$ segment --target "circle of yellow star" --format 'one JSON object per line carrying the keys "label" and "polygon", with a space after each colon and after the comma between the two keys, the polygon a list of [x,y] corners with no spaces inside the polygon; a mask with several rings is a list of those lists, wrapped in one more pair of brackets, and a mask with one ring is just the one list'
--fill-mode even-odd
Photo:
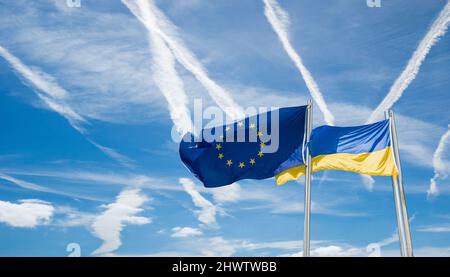
{"label": "circle of yellow star", "polygon": [[253,122],[252,124],[250,124],[249,128],[252,129],[256,128],[256,126]]}
{"label": "circle of yellow star", "polygon": [[239,123],[238,121],[238,126],[241,127],[243,127],[244,124],[241,120]]}
{"label": "circle of yellow star", "polygon": [[245,163],[244,162],[240,162],[239,165],[240,169],[241,168],[245,167]]}
{"label": "circle of yellow star", "polygon": [[262,148],[266,146],[264,142],[261,142],[260,145],[261,149]]}
{"label": "circle of yellow star", "polygon": [[232,160],[227,160],[227,163],[225,163],[229,166],[231,166],[233,164]]}
{"label": "circle of yellow star", "polygon": [[259,151],[257,155],[260,157],[263,157],[264,155],[265,154],[261,151]]}
{"label": "circle of yellow star", "polygon": [[222,159],[224,156],[223,152],[222,154],[221,152],[218,156],[219,159]]}
{"label": "circle of yellow star", "polygon": [[223,147],[222,146],[221,144],[216,144],[216,149],[219,150]]}
{"label": "circle of yellow star", "polygon": [[256,159],[250,159],[250,164],[253,165],[256,163],[255,160]]}
{"label": "circle of yellow star", "polygon": [[263,134],[262,131],[258,131],[257,135],[258,137],[262,137]]}

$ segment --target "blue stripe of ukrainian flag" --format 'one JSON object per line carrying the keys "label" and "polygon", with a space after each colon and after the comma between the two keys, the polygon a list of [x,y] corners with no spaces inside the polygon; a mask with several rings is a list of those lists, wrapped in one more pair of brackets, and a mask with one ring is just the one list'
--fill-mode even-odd
{"label": "blue stripe of ukrainian flag", "polygon": [[[312,171],[315,172],[323,170],[336,170],[349,171],[364,174],[378,176],[392,176],[397,174],[393,153],[391,146],[390,127],[389,119],[372,124],[352,127],[322,126],[314,129],[312,133],[309,145],[312,159]],[[276,176],[277,185],[281,185],[289,181],[297,179],[305,174],[305,167],[302,160],[298,158],[297,152],[297,158],[293,157],[289,158],[287,162],[278,168]]]}

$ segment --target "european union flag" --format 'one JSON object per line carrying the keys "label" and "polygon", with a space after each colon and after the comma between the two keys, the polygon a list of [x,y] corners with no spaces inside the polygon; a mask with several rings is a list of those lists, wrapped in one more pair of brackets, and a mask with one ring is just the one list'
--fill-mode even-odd
{"label": "european union flag", "polygon": [[264,179],[272,177],[280,172],[280,166],[284,163],[289,163],[293,156],[301,158],[303,151],[307,106],[283,108],[255,115],[229,125],[204,129],[202,130],[199,138],[190,133],[186,134],[181,142],[179,151],[181,159],[190,171],[207,187],[216,187],[228,185],[243,179]]}

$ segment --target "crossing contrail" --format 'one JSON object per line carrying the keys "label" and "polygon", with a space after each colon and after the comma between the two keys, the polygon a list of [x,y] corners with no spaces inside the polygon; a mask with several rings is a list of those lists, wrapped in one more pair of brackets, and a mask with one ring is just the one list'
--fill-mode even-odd
{"label": "crossing contrail", "polygon": [[324,116],[325,122],[330,125],[334,125],[334,117],[330,110],[329,110],[321,92],[317,84],[308,69],[304,65],[301,58],[291,44],[287,31],[289,24],[289,16],[286,11],[282,9],[276,0],[264,0],[265,9],[264,13],[279,39],[284,49],[299,71],[304,80],[313,99],[317,104]]}
{"label": "crossing contrail", "polygon": [[448,127],[449,129],[441,138],[433,156],[433,160],[434,174],[433,178],[430,180],[430,184],[429,188],[427,192],[428,197],[435,196],[439,195],[439,190],[437,184],[437,180],[446,177],[448,170],[448,166],[442,157],[449,142],[450,136],[450,124]]}
{"label": "crossing contrail", "polygon": [[[151,28],[147,28],[148,34],[148,38],[153,61],[152,76],[153,80],[164,96],[168,104],[171,118],[176,127],[177,131],[181,134],[191,131],[192,127],[192,122],[188,107],[188,98],[185,91],[183,82],[176,71],[175,59],[172,53],[162,38]],[[139,1],[135,4],[125,0],[122,1],[139,21],[143,23],[147,22],[151,24],[155,24],[151,13],[150,6],[147,1]]]}
{"label": "crossing contrail", "polygon": [[[245,115],[243,110],[232,98],[229,92],[220,86],[213,80],[209,77],[207,72],[194,54],[188,48],[181,39],[178,34],[176,26],[162,13],[152,1],[148,0],[138,0],[134,1],[128,0],[121,0],[149,31],[154,33],[161,38],[172,52],[178,62],[186,68],[203,86],[207,91],[210,96],[217,104],[221,109],[225,111],[230,118],[234,119],[243,118]],[[139,13],[143,13],[144,11],[147,13],[145,18],[136,15]]]}
{"label": "crossing contrail", "polygon": [[[446,5],[432,25],[414,53],[408,62],[405,68],[396,80],[383,100],[372,113],[366,123],[371,123],[382,117],[385,111],[389,109],[399,100],[403,93],[409,85],[416,77],[424,60],[432,47],[446,32],[450,21],[450,1],[448,1]],[[373,185],[374,181],[372,177],[367,176],[362,179]],[[429,196],[433,188],[438,188],[434,185],[436,180],[432,179],[429,194]]]}
{"label": "crossing contrail", "polygon": [[450,1],[448,1],[446,5],[432,25],[425,36],[420,43],[418,47],[411,57],[403,71],[396,80],[383,100],[372,113],[367,122],[370,123],[375,121],[383,116],[384,111],[392,107],[399,99],[410,84],[416,77],[422,64],[433,45],[446,33],[450,20]]}

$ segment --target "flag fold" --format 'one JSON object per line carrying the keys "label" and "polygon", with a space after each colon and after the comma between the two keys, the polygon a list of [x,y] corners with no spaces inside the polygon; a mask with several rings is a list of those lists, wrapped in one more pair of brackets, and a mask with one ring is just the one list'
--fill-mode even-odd
{"label": "flag fold", "polygon": [[[364,174],[378,176],[392,176],[397,174],[397,170],[391,145],[390,126],[389,120],[384,120],[372,124],[359,126],[347,127],[338,127],[325,125],[314,129],[308,144],[311,154],[311,160],[312,172],[324,170],[336,170],[349,171]],[[305,174],[305,167],[303,163],[293,164],[280,169],[283,170],[275,176],[278,185],[282,185],[288,181],[297,179]]]}
{"label": "flag fold", "polygon": [[[306,106],[301,106],[280,109],[259,114],[228,125],[204,129],[200,133],[199,138],[188,132],[183,138],[180,144],[179,153],[182,161],[191,172],[207,187],[216,187],[228,185],[243,179],[264,179],[272,177],[281,172],[280,168],[284,168],[290,164],[296,164],[303,163],[302,159],[299,160],[291,157],[302,157],[293,153],[303,153],[306,110]],[[211,133],[213,138],[208,140]]]}

